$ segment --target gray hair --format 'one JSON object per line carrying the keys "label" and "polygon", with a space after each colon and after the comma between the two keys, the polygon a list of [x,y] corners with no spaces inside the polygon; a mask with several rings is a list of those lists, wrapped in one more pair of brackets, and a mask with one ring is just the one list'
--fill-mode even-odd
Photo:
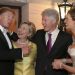
{"label": "gray hair", "polygon": [[47,16],[51,18],[50,19],[58,23],[59,19],[59,15],[57,11],[54,9],[53,9],[47,8],[49,9],[45,9],[42,13],[41,15],[43,16]]}

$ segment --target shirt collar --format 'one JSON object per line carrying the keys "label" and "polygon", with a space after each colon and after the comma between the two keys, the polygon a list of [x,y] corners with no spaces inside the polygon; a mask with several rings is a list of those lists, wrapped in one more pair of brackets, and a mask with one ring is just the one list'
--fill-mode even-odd
{"label": "shirt collar", "polygon": [[51,34],[53,34],[51,35],[58,33],[59,31],[58,27],[56,27],[56,28],[53,32],[49,33],[51,32],[46,32]]}
{"label": "shirt collar", "polygon": [[0,24],[0,30],[3,32],[8,32],[7,29],[6,29],[2,26]]}
{"label": "shirt collar", "polygon": [[51,33],[51,34],[55,34],[59,32],[59,29],[57,28],[52,32]]}

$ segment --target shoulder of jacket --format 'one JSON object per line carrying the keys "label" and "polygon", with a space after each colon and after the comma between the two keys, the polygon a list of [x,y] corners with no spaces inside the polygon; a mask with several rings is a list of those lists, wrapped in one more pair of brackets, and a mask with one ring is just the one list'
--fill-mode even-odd
{"label": "shoulder of jacket", "polygon": [[68,36],[72,37],[73,36],[69,33],[65,31],[61,31],[59,32],[63,34],[63,36]]}

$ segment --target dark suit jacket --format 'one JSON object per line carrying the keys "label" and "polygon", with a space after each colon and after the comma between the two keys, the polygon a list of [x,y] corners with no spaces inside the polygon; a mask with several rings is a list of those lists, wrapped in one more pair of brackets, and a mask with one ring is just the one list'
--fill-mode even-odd
{"label": "dark suit jacket", "polygon": [[7,42],[2,32],[1,31],[0,29],[0,75],[14,75],[14,61],[18,59],[22,59],[22,52],[20,48],[16,49],[12,48],[13,49],[9,49]]}
{"label": "dark suit jacket", "polygon": [[14,32],[11,34],[10,35],[11,40],[16,41],[19,39],[19,38],[16,32]]}
{"label": "dark suit jacket", "polygon": [[63,58],[67,57],[68,53],[67,52],[68,47],[72,42],[72,38],[68,33],[61,31],[60,31],[54,44],[52,48],[50,53],[48,55],[47,53],[47,49],[45,41],[45,34],[44,30],[38,30],[34,37],[33,36],[32,41],[36,43],[37,45],[37,53],[36,68],[36,75],[67,75],[67,72],[64,70],[55,70],[52,68],[52,64],[53,60],[58,58],[61,59],[59,58]]}

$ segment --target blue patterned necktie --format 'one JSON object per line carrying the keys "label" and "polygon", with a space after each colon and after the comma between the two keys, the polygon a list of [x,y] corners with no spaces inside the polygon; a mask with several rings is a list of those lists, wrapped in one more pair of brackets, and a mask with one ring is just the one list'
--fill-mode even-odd
{"label": "blue patterned necktie", "polygon": [[48,39],[47,46],[48,54],[51,50],[51,35],[53,34],[48,34]]}

